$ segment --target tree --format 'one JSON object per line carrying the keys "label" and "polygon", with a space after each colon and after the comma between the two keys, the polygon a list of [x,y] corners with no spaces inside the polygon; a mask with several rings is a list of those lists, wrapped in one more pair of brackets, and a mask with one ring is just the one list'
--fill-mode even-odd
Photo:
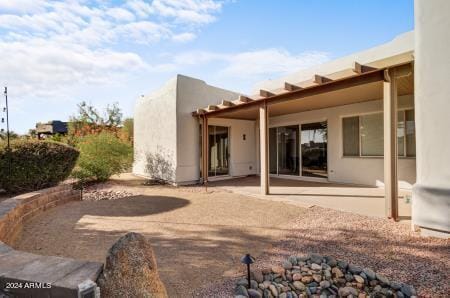
{"label": "tree", "polygon": [[120,135],[121,135],[121,138],[127,141],[132,144],[133,144],[134,132],[134,123],[133,118],[126,118],[123,122]]}
{"label": "tree", "polygon": [[77,137],[93,134],[97,134],[103,131],[109,131],[115,133],[117,132],[119,126],[122,122],[122,113],[117,103],[107,106],[103,114],[103,115],[94,107],[83,101],[78,106],[78,111],[77,115],[71,117],[69,124],[69,140],[70,136]]}
{"label": "tree", "polygon": [[[7,132],[5,131],[0,131],[0,141],[7,141]],[[19,135],[16,133],[12,131],[10,131],[9,136],[10,136],[10,140],[17,139],[19,138]]]}

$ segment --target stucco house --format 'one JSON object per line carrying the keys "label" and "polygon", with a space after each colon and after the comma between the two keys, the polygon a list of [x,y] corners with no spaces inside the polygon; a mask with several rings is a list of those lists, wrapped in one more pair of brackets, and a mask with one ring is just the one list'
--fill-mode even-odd
{"label": "stucco house", "polygon": [[277,79],[257,83],[252,96],[211,86],[199,79],[178,75],[157,91],[138,100],[135,111],[135,161],[133,170],[135,174],[162,179],[177,185],[189,184],[249,175],[259,175],[262,196],[270,193],[269,177],[377,186],[385,189],[386,217],[398,219],[398,189],[413,189],[413,222],[424,229],[447,234],[450,230],[448,215],[450,200],[450,157],[441,155],[445,150],[450,153],[450,119],[444,110],[449,110],[450,85],[443,79],[450,77],[450,63],[447,55],[450,38],[441,38],[448,35],[450,2],[439,1],[447,10],[416,0],[416,27],[414,32],[407,32],[382,45]]}

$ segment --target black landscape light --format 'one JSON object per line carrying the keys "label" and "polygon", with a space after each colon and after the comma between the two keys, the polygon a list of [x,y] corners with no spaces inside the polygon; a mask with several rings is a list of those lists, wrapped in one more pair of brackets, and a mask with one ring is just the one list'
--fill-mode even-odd
{"label": "black landscape light", "polygon": [[241,258],[241,263],[246,264],[247,266],[247,275],[248,283],[247,288],[250,288],[250,279],[251,281],[250,274],[250,264],[254,263],[255,259],[249,254],[247,254]]}

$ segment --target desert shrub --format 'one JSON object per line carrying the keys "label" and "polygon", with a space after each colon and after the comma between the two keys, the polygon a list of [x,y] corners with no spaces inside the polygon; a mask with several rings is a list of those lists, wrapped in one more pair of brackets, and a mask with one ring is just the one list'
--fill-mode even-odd
{"label": "desert shrub", "polygon": [[70,174],[76,163],[79,153],[76,149],[61,143],[47,141],[27,140],[16,140],[11,143],[11,151],[8,151],[5,143],[0,143],[0,187],[10,193],[24,192],[31,191],[53,186],[66,179]]}
{"label": "desert shrub", "polygon": [[77,144],[77,147],[80,152],[80,157],[74,170],[72,176],[86,182],[90,180],[97,181],[105,181],[115,174],[117,174],[129,169],[132,162],[132,148],[130,144],[120,139],[113,133],[104,131],[98,134],[87,135],[80,138]]}

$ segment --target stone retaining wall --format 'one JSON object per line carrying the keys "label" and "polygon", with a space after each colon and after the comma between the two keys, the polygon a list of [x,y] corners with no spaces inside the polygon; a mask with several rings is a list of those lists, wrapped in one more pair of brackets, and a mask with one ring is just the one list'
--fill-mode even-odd
{"label": "stone retaining wall", "polygon": [[13,197],[0,202],[0,297],[4,294],[8,294],[14,297],[82,297],[81,292],[85,291],[89,292],[97,291],[97,295],[89,297],[98,297],[98,289],[95,282],[103,269],[103,263],[76,260],[68,258],[49,256],[43,256],[15,250],[7,245],[13,245],[25,222],[34,216],[56,206],[70,201],[81,200],[81,192],[74,189],[70,183]]}
{"label": "stone retaining wall", "polygon": [[79,190],[75,190],[71,184],[62,185],[37,191],[16,196],[0,202],[0,241],[10,245],[12,245],[17,237],[22,228],[24,222],[36,215],[44,211],[69,201],[77,200],[81,200],[81,194]]}

